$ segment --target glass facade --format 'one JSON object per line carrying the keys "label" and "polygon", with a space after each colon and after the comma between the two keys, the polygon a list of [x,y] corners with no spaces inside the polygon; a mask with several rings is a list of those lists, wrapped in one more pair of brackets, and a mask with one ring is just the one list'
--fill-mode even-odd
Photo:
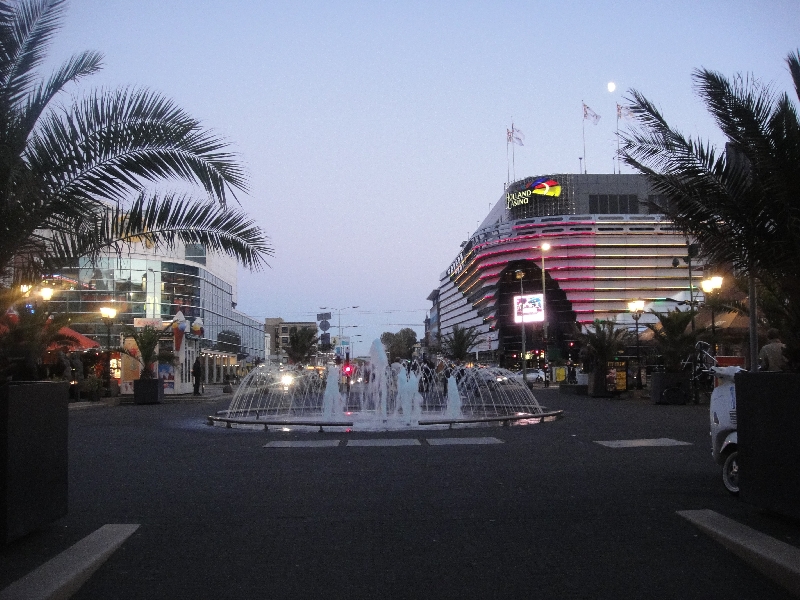
{"label": "glass facade", "polygon": [[101,257],[92,261],[85,259],[49,279],[57,291],[50,304],[52,311],[69,313],[73,320],[72,328],[105,344],[108,330],[99,317],[101,306],[113,306],[118,311],[112,333],[116,335],[124,325],[133,325],[135,317],[159,318],[168,322],[180,310],[190,322],[199,317],[203,320],[204,334],[203,347],[246,355],[248,363],[257,358],[264,359],[264,334],[261,322],[233,309],[233,286],[200,266],[151,258]]}

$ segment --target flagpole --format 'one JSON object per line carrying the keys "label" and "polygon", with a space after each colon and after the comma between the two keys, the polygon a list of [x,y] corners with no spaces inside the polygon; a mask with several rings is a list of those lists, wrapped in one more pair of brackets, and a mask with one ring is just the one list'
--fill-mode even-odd
{"label": "flagpole", "polygon": [[507,133],[507,186],[510,182],[510,166],[508,149],[509,145],[509,136]]}
{"label": "flagpole", "polygon": [[515,163],[515,150],[514,146],[516,145],[513,138],[515,131],[514,123],[512,118],[512,172],[515,180],[516,182]]}
{"label": "flagpole", "polygon": [[619,162],[620,151],[619,130],[620,111],[620,107],[617,102],[617,109],[616,130],[617,142],[618,146],[616,159],[617,163],[617,170],[620,175],[621,173]]}
{"label": "flagpole", "polygon": [[586,167],[587,163],[586,155],[585,132],[586,110],[586,104],[582,101],[584,113],[582,121],[583,145],[583,154],[584,174],[588,173]]}

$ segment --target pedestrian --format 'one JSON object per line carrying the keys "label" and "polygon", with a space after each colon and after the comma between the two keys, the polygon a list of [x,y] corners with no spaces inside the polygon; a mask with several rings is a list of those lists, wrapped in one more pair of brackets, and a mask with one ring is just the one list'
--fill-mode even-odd
{"label": "pedestrian", "polygon": [[783,353],[786,345],[782,343],[780,339],[780,332],[773,328],[768,330],[768,343],[760,350],[758,358],[761,370],[774,372],[778,371],[782,371],[786,363],[786,360]]}
{"label": "pedestrian", "polygon": [[197,357],[193,365],[192,370],[192,374],[194,382],[194,388],[193,395],[197,396],[201,395],[200,390],[201,382],[203,374],[203,370],[201,362],[199,357]]}

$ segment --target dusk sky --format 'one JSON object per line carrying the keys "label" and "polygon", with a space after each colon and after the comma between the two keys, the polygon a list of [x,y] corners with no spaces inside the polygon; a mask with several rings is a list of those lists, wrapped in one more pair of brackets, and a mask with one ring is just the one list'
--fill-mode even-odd
{"label": "dusk sky", "polygon": [[269,268],[259,273],[239,272],[239,308],[255,317],[313,320],[320,307],[360,306],[341,314],[350,334],[360,333],[355,352],[361,356],[381,333],[411,326],[421,335],[429,295],[465,240],[502,194],[508,171],[506,132],[513,122],[525,135],[524,147],[515,147],[516,177],[578,171],[582,151],[583,101],[602,117],[597,125],[586,123],[586,164],[589,174],[613,172],[617,105],[633,87],[657,103],[671,125],[719,143],[721,138],[692,90],[691,71],[702,66],[730,75],[749,72],[782,92],[793,92],[784,57],[800,46],[798,0],[630,2],[620,0],[515,2],[492,1],[308,2],[165,0],[73,0],[51,53],[59,61],[82,49],[100,50],[105,56],[104,69],[72,91],[79,93],[95,87],[145,86],[161,92],[231,142],[250,174],[250,192],[239,197],[242,206],[268,234],[276,251]]}

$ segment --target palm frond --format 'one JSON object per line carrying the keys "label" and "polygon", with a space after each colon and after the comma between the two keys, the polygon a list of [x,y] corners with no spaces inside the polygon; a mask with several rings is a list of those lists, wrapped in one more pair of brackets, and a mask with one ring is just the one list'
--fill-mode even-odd
{"label": "palm frond", "polygon": [[199,123],[169,100],[149,90],[122,90],[114,92],[98,92],[76,103],[68,110],[46,116],[32,138],[25,156],[32,169],[48,177],[55,196],[65,202],[81,202],[87,199],[105,199],[118,203],[132,191],[140,192],[145,182],[169,179],[183,180],[200,186],[224,207],[229,193],[234,196],[235,189],[246,190],[246,178],[233,153],[226,151],[227,143],[201,127]]}
{"label": "palm frond", "polygon": [[53,36],[59,27],[65,12],[65,0],[22,0],[14,6],[12,17],[5,22],[0,30],[4,52],[0,66],[0,104],[10,108],[30,92],[36,81],[35,69],[42,63],[46,56],[46,51]]}

